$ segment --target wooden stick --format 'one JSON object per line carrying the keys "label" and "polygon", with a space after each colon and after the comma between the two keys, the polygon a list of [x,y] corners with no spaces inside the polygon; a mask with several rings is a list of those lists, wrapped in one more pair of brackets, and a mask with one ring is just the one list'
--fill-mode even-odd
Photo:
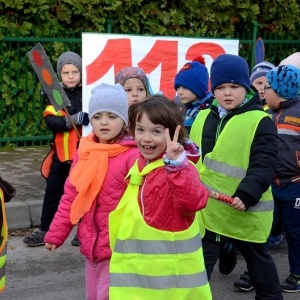
{"label": "wooden stick", "polygon": [[76,126],[74,122],[67,109],[65,108],[63,108],[64,112],[68,115],[67,116],[69,119],[78,137],[78,139],[81,139],[81,135],[80,135]]}
{"label": "wooden stick", "polygon": [[234,200],[235,199],[231,197],[217,192],[215,191],[210,191],[210,197],[211,197],[217,200],[230,204],[232,204]]}

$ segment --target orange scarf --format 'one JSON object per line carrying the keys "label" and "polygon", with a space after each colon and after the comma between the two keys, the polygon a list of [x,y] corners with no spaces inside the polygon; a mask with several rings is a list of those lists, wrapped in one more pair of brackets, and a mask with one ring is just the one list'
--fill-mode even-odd
{"label": "orange scarf", "polygon": [[116,156],[130,148],[130,146],[123,146],[119,144],[108,144],[96,143],[92,138],[92,134],[82,139],[81,138],[78,152],[79,156],[79,159],[70,174],[70,182],[76,189],[78,193],[71,206],[70,217],[72,224],[76,224],[85,213],[90,210],[92,204],[101,188],[108,169],[108,157]]}

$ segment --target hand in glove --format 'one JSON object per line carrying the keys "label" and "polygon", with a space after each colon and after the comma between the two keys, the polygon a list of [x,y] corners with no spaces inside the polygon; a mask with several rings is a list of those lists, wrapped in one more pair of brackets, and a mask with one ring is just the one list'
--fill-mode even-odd
{"label": "hand in glove", "polygon": [[[84,112],[80,111],[82,112],[79,112],[70,116],[72,119],[75,125],[88,125],[89,123],[88,113]],[[70,121],[68,116],[65,117],[66,126],[70,129],[72,126],[71,121]]]}

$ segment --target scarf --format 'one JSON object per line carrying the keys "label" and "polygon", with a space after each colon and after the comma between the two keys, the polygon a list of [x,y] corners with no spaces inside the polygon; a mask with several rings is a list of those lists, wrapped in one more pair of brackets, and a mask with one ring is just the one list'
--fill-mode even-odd
{"label": "scarf", "polygon": [[108,161],[109,157],[116,156],[126,151],[131,146],[123,146],[119,144],[108,144],[96,143],[92,138],[92,134],[81,139],[78,152],[80,158],[70,173],[70,182],[76,189],[78,193],[71,206],[70,217],[72,224],[76,224],[85,213],[89,211],[95,199],[101,188],[107,172],[108,166]]}
{"label": "scarf", "polygon": [[201,110],[205,109],[209,107],[213,99],[213,96],[211,92],[208,92],[205,97],[189,103],[185,105],[186,111],[185,110],[185,115],[184,126],[187,127],[191,127],[199,112]]}

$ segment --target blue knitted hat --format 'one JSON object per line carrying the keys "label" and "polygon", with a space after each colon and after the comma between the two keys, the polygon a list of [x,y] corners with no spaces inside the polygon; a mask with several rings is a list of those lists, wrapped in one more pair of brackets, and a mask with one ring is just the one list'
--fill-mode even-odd
{"label": "blue knitted hat", "polygon": [[175,78],[174,87],[176,91],[179,86],[183,86],[191,91],[200,99],[204,98],[208,90],[208,83],[209,77],[207,69],[204,65],[197,61],[193,61],[188,63],[187,63],[180,69]]}
{"label": "blue knitted hat", "polygon": [[215,59],[212,64],[210,74],[211,83],[212,89],[212,93],[220,85],[224,83],[234,83],[245,87],[248,92],[250,89],[250,85],[249,68],[247,63],[245,59],[239,56],[230,54],[222,54]]}
{"label": "blue knitted hat", "polygon": [[267,80],[271,87],[275,92],[277,94],[281,97],[288,100],[297,99],[300,95],[300,69],[294,66],[290,65],[283,65],[278,67],[274,68],[268,72],[266,76]]}

